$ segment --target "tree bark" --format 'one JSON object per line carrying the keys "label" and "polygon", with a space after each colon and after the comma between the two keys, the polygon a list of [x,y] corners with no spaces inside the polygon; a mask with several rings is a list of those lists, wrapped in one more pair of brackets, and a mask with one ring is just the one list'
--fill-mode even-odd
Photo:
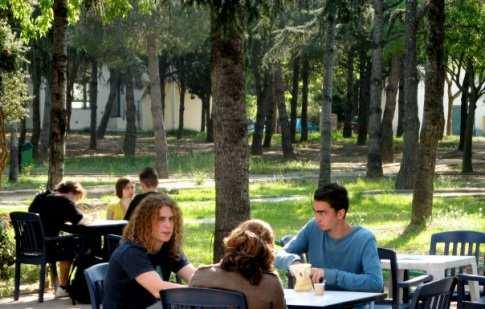
{"label": "tree bark", "polygon": [[369,107],[370,87],[370,61],[367,55],[365,50],[361,50],[359,57],[360,66],[359,93],[359,103],[358,126],[358,132],[357,145],[365,145],[367,142],[367,135]]}
{"label": "tree bark", "polygon": [[18,165],[19,173],[23,172],[22,171],[22,166],[21,161],[22,163],[22,155],[21,157],[22,151],[22,147],[24,146],[26,139],[27,128],[26,127],[26,117],[25,117],[20,120],[20,135],[18,141],[18,152],[17,156],[18,160]]}
{"label": "tree bark", "polygon": [[384,23],[383,18],[383,0],[373,0],[374,14],[374,18],[372,35],[373,39],[372,60],[369,115],[369,137],[367,163],[367,177],[372,178],[383,177],[382,159],[380,150],[381,140],[381,108],[383,64],[382,41],[382,35]]}
{"label": "tree bark", "polygon": [[78,56],[77,56],[73,50],[68,53],[67,66],[67,81],[66,100],[67,126],[66,130],[70,132],[70,123],[72,111],[73,91],[74,84],[76,80],[77,75],[80,64],[80,60]]}
{"label": "tree bark", "polygon": [[352,137],[352,130],[353,100],[353,96],[354,74],[353,70],[354,64],[354,52],[353,48],[349,48],[347,57],[346,72],[346,85],[347,89],[346,100],[344,108],[344,114],[343,137],[348,138]]}
{"label": "tree bark", "polygon": [[19,159],[18,136],[18,123],[13,121],[10,125],[10,153],[9,176],[9,182],[15,183],[18,181],[19,169]]}
{"label": "tree bark", "polygon": [[67,0],[54,0],[53,44],[53,61],[52,72],[53,70],[52,91],[51,126],[48,178],[47,188],[51,189],[61,182],[63,177],[64,170],[65,140],[67,121],[65,106],[66,106],[66,71],[67,61],[65,39],[65,34],[67,27]]}
{"label": "tree bark", "polygon": [[89,91],[90,111],[90,144],[89,149],[93,150],[97,150],[97,136],[96,132],[97,124],[97,106],[98,84],[98,64],[96,59],[91,59],[91,74]]}
{"label": "tree bark", "polygon": [[249,195],[249,158],[244,85],[245,81],[244,70],[244,39],[246,14],[244,5],[237,2],[230,5],[224,5],[225,10],[221,10],[216,4],[211,4],[211,40],[212,44],[211,57],[211,73],[214,108],[215,181],[216,201],[214,247],[213,258],[214,262],[219,261],[223,254],[223,240],[238,224],[250,218]]}
{"label": "tree bark", "polygon": [[125,82],[126,86],[126,130],[124,140],[124,153],[125,157],[131,158],[135,157],[137,132],[136,127],[136,109],[134,99],[134,89],[133,82],[134,84],[133,75],[131,69],[128,69]]}
{"label": "tree bark", "polygon": [[281,140],[283,156],[286,158],[294,158],[294,154],[291,139],[291,133],[290,124],[288,120],[284,95],[285,87],[281,65],[282,64],[278,63],[273,65],[273,76],[274,92],[273,97],[275,98],[278,111],[279,119],[279,123],[281,130]]}
{"label": "tree bark", "polygon": [[[0,185],[2,178],[3,172],[7,164],[8,152],[9,151],[6,139],[5,120],[4,114],[1,108],[0,109]],[[0,84],[1,82],[1,73],[0,75]]]}
{"label": "tree bark", "polygon": [[290,114],[290,133],[291,143],[296,142],[296,124],[297,116],[298,94],[299,73],[300,69],[300,56],[295,56],[292,64],[293,68],[292,83],[291,95],[292,95],[290,106],[291,107]]}
{"label": "tree bark", "polygon": [[32,48],[32,59],[31,68],[33,93],[32,104],[32,129],[31,142],[33,146],[33,157],[36,162],[39,158],[39,141],[41,132],[40,107],[40,94],[41,78],[40,61],[37,49],[35,45]]}
{"label": "tree bark", "polygon": [[325,23],[326,25],[326,29],[324,45],[324,57],[323,55],[324,76],[322,88],[323,96],[323,100],[321,104],[320,119],[320,132],[321,136],[320,141],[320,161],[318,185],[319,187],[327,184],[331,182],[331,123],[332,104],[333,82],[333,75],[335,48],[336,16],[337,5],[335,1],[329,1],[326,8],[327,12]]}
{"label": "tree bark", "polygon": [[265,95],[269,84],[268,79],[269,74],[268,74],[266,69],[264,72],[264,78],[262,78],[260,68],[258,64],[254,63],[252,66],[257,97],[257,102],[256,120],[253,135],[252,137],[251,152],[252,155],[261,155],[263,152],[262,144],[263,140],[264,127],[265,109],[265,101],[267,98]]}
{"label": "tree bark", "polygon": [[153,127],[155,138],[155,167],[160,178],[168,178],[169,175],[168,170],[168,148],[162,112],[160,83],[159,68],[157,50],[157,37],[155,33],[150,33],[147,38],[148,69],[150,81],[151,110],[153,119]]}
{"label": "tree bark", "polygon": [[473,173],[472,158],[472,142],[473,136],[476,105],[478,98],[476,92],[473,88],[471,92],[470,90],[468,108],[466,126],[464,140],[464,144],[462,158],[462,173]]}
{"label": "tree bark", "polygon": [[161,103],[162,117],[164,117],[165,113],[165,97],[166,95],[165,84],[167,77],[168,70],[170,66],[170,62],[167,58],[167,57],[163,55],[159,57],[159,69],[160,83]]}
{"label": "tree bark", "polygon": [[118,95],[118,90],[120,86],[120,72],[114,69],[110,69],[110,90],[108,98],[106,103],[104,112],[97,130],[97,139],[103,139],[104,137],[112,110]]}
{"label": "tree bark", "polygon": [[432,213],[433,191],[433,184],[435,172],[437,145],[443,134],[444,123],[443,112],[443,100],[445,69],[444,56],[444,25],[445,13],[444,0],[431,0],[429,6],[427,14],[429,27],[428,33],[428,39],[426,51],[427,59],[425,81],[425,95],[423,121],[423,126],[420,136],[418,169],[417,170],[416,181],[413,194],[411,224],[414,225],[423,225],[430,218]]}
{"label": "tree bark", "polygon": [[453,103],[456,98],[462,93],[459,89],[454,95],[452,90],[453,82],[448,76],[448,74],[445,74],[445,78],[447,89],[448,104],[447,109],[446,130],[446,135],[449,136],[452,134],[452,119]]}
{"label": "tree bark", "polygon": [[397,91],[398,91],[398,85],[400,77],[401,59],[400,61],[402,55],[400,53],[393,56],[391,62],[391,69],[386,88],[386,102],[382,122],[381,133],[382,131],[381,152],[383,162],[388,163],[393,162],[394,155],[393,148],[393,140],[394,136],[393,131],[393,120],[395,112]]}
{"label": "tree bark", "polygon": [[268,96],[265,95],[266,114],[265,121],[265,132],[263,144],[263,148],[271,148],[272,136],[274,132],[274,120],[276,112],[276,102],[273,96],[273,92],[274,84],[271,78],[270,86],[269,84],[267,89],[268,93]]}
{"label": "tree bark", "polygon": [[466,69],[465,74],[462,85],[461,105],[460,126],[460,137],[458,149],[460,151],[464,151],[464,145],[466,126],[468,114],[469,89],[470,87],[470,79],[474,77],[471,76],[471,65],[469,64]]}
{"label": "tree bark", "polygon": [[179,125],[177,133],[177,139],[179,140],[181,139],[183,135],[184,125],[184,121],[185,101],[185,95],[186,89],[185,84],[184,82],[180,82],[180,94],[179,113]]}
{"label": "tree bark", "polygon": [[417,13],[417,0],[408,0],[406,3],[406,14],[405,21],[406,25],[405,34],[404,80],[404,103],[405,107],[404,116],[404,132],[403,136],[404,144],[403,153],[398,174],[396,180],[395,189],[413,189],[415,184],[418,146],[419,126],[417,99],[417,89],[418,85],[417,66],[416,47],[418,22],[416,17]]}
{"label": "tree bark", "polygon": [[207,127],[206,142],[210,143],[214,142],[214,127],[213,123],[214,115],[214,109],[213,102],[211,105],[210,96],[211,95],[207,95],[208,106],[209,106],[208,110],[206,112],[207,123]]}
{"label": "tree bark", "polygon": [[396,136],[399,137],[403,136],[404,126],[405,109],[404,90],[404,61],[401,60],[400,77],[399,83],[398,104],[398,120]]}
{"label": "tree bark", "polygon": [[308,141],[308,89],[310,69],[308,60],[305,56],[303,59],[302,70],[301,75],[302,73],[302,99],[301,120],[301,142]]}
{"label": "tree bark", "polygon": [[48,159],[49,151],[49,146],[51,126],[51,117],[52,95],[52,74],[49,74],[46,79],[45,95],[44,100],[44,108],[42,126],[42,130],[40,134],[40,141],[38,149],[38,159],[41,163]]}

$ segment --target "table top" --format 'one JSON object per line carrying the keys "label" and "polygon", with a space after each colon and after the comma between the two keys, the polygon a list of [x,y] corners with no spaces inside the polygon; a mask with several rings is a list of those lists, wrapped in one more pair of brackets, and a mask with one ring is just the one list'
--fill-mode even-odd
{"label": "table top", "polygon": [[315,292],[296,292],[292,289],[284,289],[285,297],[288,308],[292,309],[301,308],[336,308],[345,305],[354,305],[366,303],[386,298],[386,294],[382,293],[359,292],[349,291],[325,291],[323,296],[318,296],[313,293]]}
{"label": "table top", "polygon": [[81,224],[74,225],[72,224],[64,224],[61,230],[73,233],[77,233],[87,231],[96,231],[109,233],[112,231],[117,231],[122,229],[129,221],[123,220],[115,220],[97,219]]}
{"label": "table top", "polygon": [[[442,265],[448,268],[469,265],[475,263],[476,261],[474,256],[465,256],[443,255],[428,255],[406,254],[397,254],[397,260],[398,268],[402,269],[406,269],[414,267],[422,267],[423,265],[434,266]],[[390,264],[389,260],[381,260],[382,266],[388,268]]]}

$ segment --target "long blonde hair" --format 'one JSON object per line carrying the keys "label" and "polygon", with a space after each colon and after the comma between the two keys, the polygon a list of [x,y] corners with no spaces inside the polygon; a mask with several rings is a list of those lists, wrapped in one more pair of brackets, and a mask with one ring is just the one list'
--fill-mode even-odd
{"label": "long blonde hair", "polygon": [[152,231],[154,223],[159,217],[159,212],[162,207],[167,207],[171,209],[173,214],[174,229],[171,238],[168,242],[163,244],[164,247],[168,248],[170,255],[174,257],[178,256],[181,251],[182,236],[183,232],[182,213],[174,200],[167,195],[157,194],[150,194],[142,200],[135,210],[133,215],[130,220],[123,233],[123,239],[129,240],[145,248],[150,253],[156,253],[157,249],[157,242],[152,235]]}

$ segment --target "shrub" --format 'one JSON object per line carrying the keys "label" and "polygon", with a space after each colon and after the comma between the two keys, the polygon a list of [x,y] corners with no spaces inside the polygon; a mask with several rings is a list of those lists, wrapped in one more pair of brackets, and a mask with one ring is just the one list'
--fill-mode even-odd
{"label": "shrub", "polygon": [[15,257],[15,245],[13,237],[13,232],[8,223],[6,219],[0,219],[0,279],[8,279],[10,276],[11,268],[8,267],[14,263]]}

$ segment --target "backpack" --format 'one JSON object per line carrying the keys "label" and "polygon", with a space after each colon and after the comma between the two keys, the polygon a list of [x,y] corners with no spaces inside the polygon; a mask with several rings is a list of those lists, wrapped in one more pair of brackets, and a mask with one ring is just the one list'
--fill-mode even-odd
{"label": "backpack", "polygon": [[71,270],[69,276],[68,285],[66,289],[72,301],[72,304],[75,305],[76,303],[87,304],[91,303],[90,296],[87,284],[84,273],[84,270],[91,266],[102,262],[102,259],[91,254],[86,254],[84,255],[80,255],[74,259]]}

